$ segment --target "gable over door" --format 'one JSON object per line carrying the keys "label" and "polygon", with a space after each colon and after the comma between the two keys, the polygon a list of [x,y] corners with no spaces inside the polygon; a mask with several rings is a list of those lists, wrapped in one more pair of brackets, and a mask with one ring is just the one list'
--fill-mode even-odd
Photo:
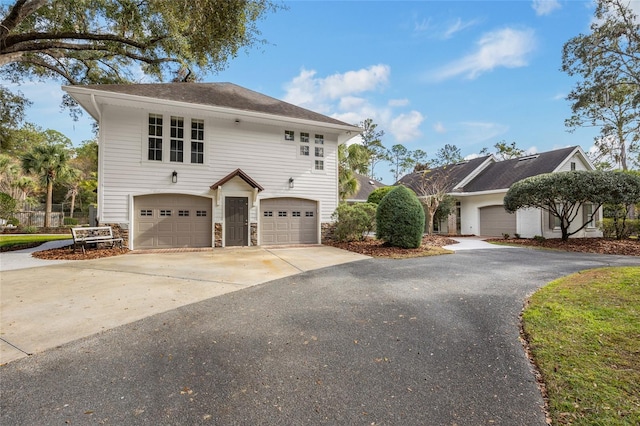
{"label": "gable over door", "polygon": [[248,246],[248,198],[244,197],[225,197],[225,216],[224,220],[225,226],[225,246]]}

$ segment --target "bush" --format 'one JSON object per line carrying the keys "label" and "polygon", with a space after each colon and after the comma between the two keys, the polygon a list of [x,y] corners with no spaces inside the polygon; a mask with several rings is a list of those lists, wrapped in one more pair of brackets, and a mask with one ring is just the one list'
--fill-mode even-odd
{"label": "bush", "polygon": [[349,241],[361,241],[368,233],[373,231],[375,226],[376,205],[371,203],[359,203],[351,205],[343,203],[339,205],[335,212],[333,213],[332,218],[335,222],[334,238],[338,241],[342,242]]}
{"label": "bush", "polygon": [[396,187],[393,186],[385,186],[387,187],[383,187],[377,188],[370,193],[367,200],[368,203],[379,204],[382,199],[383,198],[392,190]]}
{"label": "bush", "polygon": [[510,238],[510,234],[508,233],[503,233],[503,237],[504,239],[508,239]]}
{"label": "bush", "polygon": [[77,218],[65,217],[63,220],[64,225],[69,225],[73,226],[78,225],[79,222]]}
{"label": "bush", "polygon": [[22,228],[22,232],[26,234],[34,234],[38,232],[38,228],[34,226],[24,226],[26,227]]}
{"label": "bush", "polygon": [[409,189],[403,186],[397,186],[382,199],[378,205],[376,216],[376,234],[378,238],[393,246],[404,248],[415,248],[420,247],[424,230],[425,216],[423,208],[415,193]]}
{"label": "bush", "polygon": [[546,240],[547,239],[543,236],[539,235],[535,235],[533,238],[534,242],[535,241],[541,242]]}
{"label": "bush", "polygon": [[616,222],[613,218],[603,218],[603,220],[597,223],[598,228],[603,232],[603,237],[608,238],[623,239],[627,238],[631,235],[640,235],[640,219],[626,219],[623,227],[623,219],[618,218]]}
{"label": "bush", "polygon": [[0,191],[0,219],[10,219],[17,210],[17,201],[8,194]]}

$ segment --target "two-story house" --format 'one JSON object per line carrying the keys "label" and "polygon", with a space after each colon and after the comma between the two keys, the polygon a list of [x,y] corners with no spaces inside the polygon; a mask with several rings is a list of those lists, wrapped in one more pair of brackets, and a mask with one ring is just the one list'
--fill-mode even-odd
{"label": "two-story house", "polygon": [[126,239],[130,249],[189,247],[210,247],[320,243],[322,231],[338,204],[338,145],[361,133],[361,128],[229,83],[171,83],[155,84],[69,86],[62,87],[99,123],[98,208],[97,214],[100,225],[110,225]]}

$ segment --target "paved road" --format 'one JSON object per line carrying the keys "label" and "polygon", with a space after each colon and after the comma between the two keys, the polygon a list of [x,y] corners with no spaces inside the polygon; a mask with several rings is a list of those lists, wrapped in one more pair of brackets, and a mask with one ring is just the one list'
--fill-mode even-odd
{"label": "paved road", "polygon": [[303,424],[418,425],[544,425],[543,403],[518,338],[518,316],[525,296],[552,279],[583,269],[611,265],[640,265],[637,258],[575,254],[524,249],[466,251],[446,256],[401,260],[371,259],[305,273],[237,291],[157,315],[2,366],[1,424],[140,424],[299,425]]}

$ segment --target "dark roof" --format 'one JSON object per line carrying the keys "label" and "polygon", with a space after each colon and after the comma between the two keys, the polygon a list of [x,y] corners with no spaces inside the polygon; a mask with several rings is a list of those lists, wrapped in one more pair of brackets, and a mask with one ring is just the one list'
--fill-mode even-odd
{"label": "dark roof", "polygon": [[158,99],[234,109],[313,121],[338,125],[354,126],[335,119],[253,91],[231,83],[223,82],[219,83],[179,83],[133,84],[111,84],[89,85],[85,87],[93,90],[131,95]]}
{"label": "dark roof", "polygon": [[490,164],[460,190],[463,192],[475,192],[491,190],[506,189],[510,188],[512,184],[518,181],[529,177],[552,172],[559,166],[576,147],[575,146],[508,160],[501,161]]}
{"label": "dark roof", "polygon": [[359,190],[355,195],[348,197],[348,200],[353,201],[358,201],[362,200],[366,201],[373,190],[378,188],[387,186],[387,185],[363,175],[355,173],[355,176],[359,183]]}
{"label": "dark roof", "polygon": [[214,190],[223,185],[238,175],[242,179],[249,185],[254,188],[258,189],[259,192],[265,189],[247,174],[239,168],[238,168],[217,182],[213,184],[210,188]]}
{"label": "dark roof", "polygon": [[395,185],[405,185],[420,195],[421,190],[420,186],[422,182],[423,176],[430,178],[428,179],[439,177],[446,173],[448,182],[447,189],[448,192],[452,190],[491,156],[484,156],[458,163],[439,167],[431,169],[425,176],[425,171],[420,171],[412,173],[401,178]]}

